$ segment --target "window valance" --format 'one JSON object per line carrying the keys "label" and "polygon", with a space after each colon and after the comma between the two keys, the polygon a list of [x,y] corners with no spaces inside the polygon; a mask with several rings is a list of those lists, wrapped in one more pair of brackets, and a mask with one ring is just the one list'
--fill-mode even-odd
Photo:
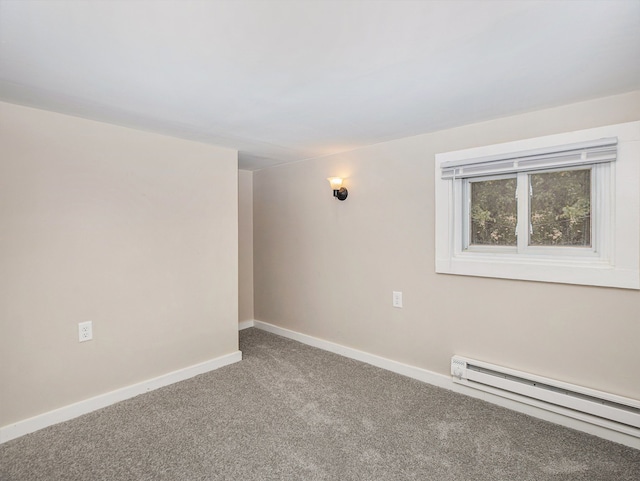
{"label": "window valance", "polygon": [[441,164],[441,179],[465,178],[504,174],[526,171],[561,168],[601,163],[616,161],[618,137],[612,137],[589,141],[497,155],[448,161]]}

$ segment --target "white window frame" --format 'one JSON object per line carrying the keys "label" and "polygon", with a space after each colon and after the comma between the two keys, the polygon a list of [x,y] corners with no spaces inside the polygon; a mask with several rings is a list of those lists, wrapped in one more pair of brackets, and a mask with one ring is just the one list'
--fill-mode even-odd
{"label": "white window frame", "polygon": [[[440,273],[612,287],[640,289],[640,121],[638,121],[452,152],[437,154],[435,165],[436,225],[436,272]],[[465,199],[464,189],[468,182],[463,178],[443,178],[443,164],[468,163],[472,165],[483,160],[542,149],[548,149],[581,142],[588,142],[605,138],[617,138],[617,155],[615,161],[585,165],[592,168],[592,248],[544,246],[528,246],[528,230],[520,225],[529,218],[520,216],[528,211],[528,205],[519,207],[519,236],[525,232],[526,241],[518,243],[519,247],[479,246],[467,247],[464,240],[466,219],[463,203]],[[528,199],[527,183],[520,182],[518,197]],[[528,173],[554,171],[552,165]],[[574,167],[561,167],[554,170],[566,170]],[[527,175],[519,171],[511,175]]]}

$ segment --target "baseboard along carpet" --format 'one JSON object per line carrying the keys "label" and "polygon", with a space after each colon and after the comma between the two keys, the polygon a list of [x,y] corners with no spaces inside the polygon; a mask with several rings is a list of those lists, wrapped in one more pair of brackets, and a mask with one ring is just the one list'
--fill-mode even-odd
{"label": "baseboard along carpet", "polygon": [[128,481],[155,480],[297,480],[570,481],[637,481],[640,477],[640,451],[439,388],[250,327],[240,333],[242,361],[44,429],[0,445],[0,477],[1,481],[74,480]]}

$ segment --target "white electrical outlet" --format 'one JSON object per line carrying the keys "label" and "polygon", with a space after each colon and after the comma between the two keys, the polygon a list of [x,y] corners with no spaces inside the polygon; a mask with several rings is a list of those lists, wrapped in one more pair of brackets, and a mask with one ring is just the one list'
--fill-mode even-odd
{"label": "white electrical outlet", "polygon": [[402,292],[398,291],[393,291],[393,299],[392,303],[393,307],[402,308],[403,306],[402,296]]}
{"label": "white electrical outlet", "polygon": [[85,321],[87,322],[82,322],[78,324],[79,342],[82,342],[92,340],[93,337],[92,332],[92,321]]}

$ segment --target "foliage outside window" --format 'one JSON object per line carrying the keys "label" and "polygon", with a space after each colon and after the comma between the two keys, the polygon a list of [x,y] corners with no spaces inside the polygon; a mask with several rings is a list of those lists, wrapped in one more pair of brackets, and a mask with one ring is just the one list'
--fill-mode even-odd
{"label": "foliage outside window", "polygon": [[[553,172],[532,173],[518,177],[511,177],[486,180],[482,178],[469,181],[469,246],[517,246],[518,240],[519,209],[521,218],[524,213],[529,220],[525,226],[529,246],[558,246],[591,247],[591,169],[582,169]],[[529,197],[528,213],[518,206],[517,190],[518,182],[527,182]]]}
{"label": "foliage outside window", "polygon": [[512,178],[471,182],[470,240],[470,245],[490,245],[515,246],[517,241],[516,233],[517,217],[516,178]]}
{"label": "foliage outside window", "polygon": [[591,169],[533,174],[529,175],[531,188],[530,209],[530,222],[531,226],[529,244],[539,246],[578,246],[591,247]]}

